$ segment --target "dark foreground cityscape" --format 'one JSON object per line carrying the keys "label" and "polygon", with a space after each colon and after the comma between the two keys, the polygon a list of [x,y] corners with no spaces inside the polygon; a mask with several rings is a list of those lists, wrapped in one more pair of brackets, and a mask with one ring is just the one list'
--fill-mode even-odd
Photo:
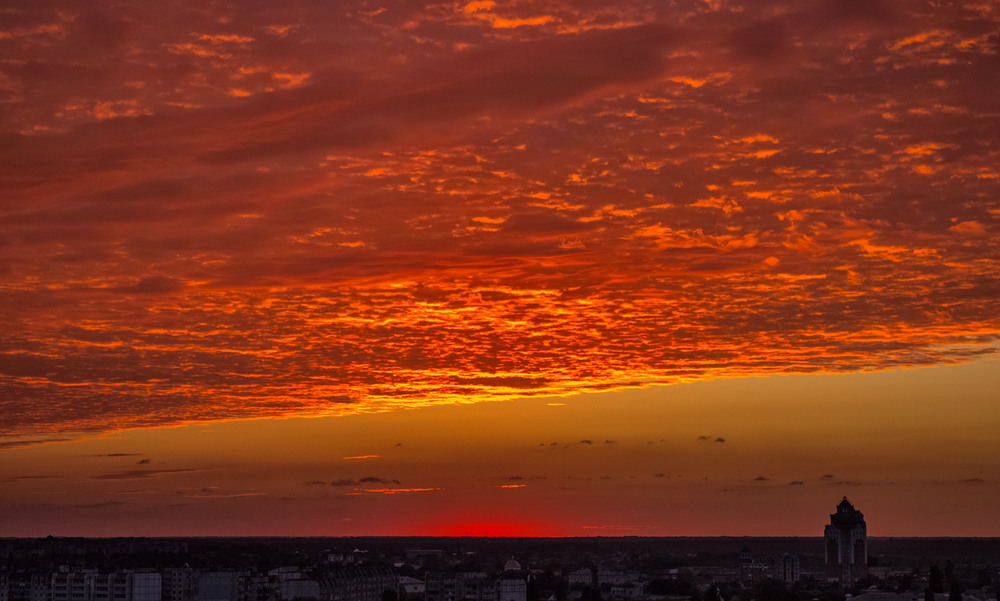
{"label": "dark foreground cityscape", "polygon": [[347,538],[57,538],[0,540],[0,601],[718,601],[993,601],[1000,586],[1000,538],[869,538],[864,517],[845,496],[831,516],[822,538],[650,538],[636,537],[552,538],[393,537]]}

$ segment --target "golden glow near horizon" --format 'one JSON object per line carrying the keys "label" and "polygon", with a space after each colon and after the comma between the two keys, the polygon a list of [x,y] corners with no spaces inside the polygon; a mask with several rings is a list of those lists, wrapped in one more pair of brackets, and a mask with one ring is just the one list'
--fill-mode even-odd
{"label": "golden glow near horizon", "polygon": [[[671,4],[489,1],[404,3],[292,1],[272,10],[238,2],[222,5],[53,1],[43,5],[15,2],[0,13],[0,453],[13,458],[41,443],[143,429],[178,437],[193,424],[300,416],[392,420],[414,408],[530,398],[497,406],[513,417],[515,405],[545,399],[568,412],[577,394],[601,392],[611,405],[648,386],[785,374],[862,374],[922,366],[956,366],[994,356],[1000,334],[1000,151],[996,112],[999,8],[994,3],[931,4],[910,0],[758,4],[752,2],[683,0]],[[447,487],[391,481],[359,483],[356,494],[428,502]],[[526,520],[472,516],[462,525],[436,523],[437,531],[465,532],[487,522],[504,531],[578,531],[538,526],[552,516]],[[346,449],[334,459],[364,466],[387,460],[382,449]],[[903,403],[872,397],[873,411],[903,411]],[[1000,425],[1000,408],[981,407],[980,423]],[[228,494],[263,502],[262,492],[235,485]],[[509,433],[514,417],[475,427]],[[530,483],[506,482],[493,492],[523,493]],[[161,472],[140,480],[195,477],[187,472]],[[921,462],[898,460],[900,470],[920,470]],[[897,441],[917,445],[916,432]]]}
{"label": "golden glow near horizon", "polygon": [[999,531],[994,502],[1000,490],[1000,456],[996,435],[995,392],[1000,386],[996,360],[957,366],[856,374],[778,376],[736,379],[570,397],[554,408],[547,399],[422,408],[388,413],[317,419],[253,420],[127,431],[57,444],[34,445],[3,451],[11,460],[0,467],[0,506],[20,518],[7,524],[5,535],[77,534],[82,535],[367,535],[419,534],[516,535],[820,535],[832,503],[846,493],[864,508],[872,536],[989,536]]}

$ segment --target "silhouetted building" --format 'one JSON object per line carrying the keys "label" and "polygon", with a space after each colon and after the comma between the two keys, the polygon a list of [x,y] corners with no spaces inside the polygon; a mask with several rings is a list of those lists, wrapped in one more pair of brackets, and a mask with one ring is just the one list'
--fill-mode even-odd
{"label": "silhouetted building", "polygon": [[390,566],[365,566],[345,567],[328,571],[318,580],[319,588],[319,597],[321,601],[380,601],[385,590],[398,591],[399,585],[396,573]]}
{"label": "silhouetted building", "polygon": [[486,572],[458,572],[452,573],[435,572],[425,574],[425,601],[495,601],[496,588],[494,580],[487,577]]}
{"label": "silhouetted building", "polygon": [[405,576],[401,576],[398,578],[400,591],[406,593],[406,596],[418,596],[423,597],[426,590],[426,586],[424,581],[414,578]]}
{"label": "silhouetted building", "polygon": [[187,566],[182,567],[168,567],[163,569],[162,574],[162,601],[194,601],[197,590],[198,576],[193,568]]}
{"label": "silhouetted building", "polygon": [[5,573],[6,585],[0,591],[0,601],[51,601],[51,574],[31,572],[19,570],[15,572]]}
{"label": "silhouetted building", "polygon": [[503,573],[499,577],[497,601],[527,601],[527,575],[522,569],[520,564],[512,558],[508,561],[505,564]]}
{"label": "silhouetted building", "polygon": [[863,514],[852,505],[845,496],[837,506],[837,512],[831,515],[831,523],[825,527],[824,537],[825,541],[825,556],[826,574],[829,579],[836,579],[847,585],[867,575],[867,554],[866,525]]}
{"label": "silhouetted building", "polygon": [[799,582],[800,578],[800,559],[795,555],[784,554],[781,559],[781,578],[784,582],[789,583]]}
{"label": "silhouetted building", "polygon": [[567,582],[571,587],[575,585],[587,586],[591,586],[595,583],[594,571],[589,568],[580,568],[580,569],[570,572],[566,576]]}
{"label": "silhouetted building", "polygon": [[197,586],[197,601],[249,601],[253,597],[247,594],[247,580],[250,573],[233,571],[223,571],[221,572],[204,572],[198,577]]}
{"label": "silhouetted building", "polygon": [[73,570],[63,568],[51,575],[48,601],[162,601],[162,585],[160,572],[150,572],[117,571],[109,573],[102,573],[95,569]]}
{"label": "silhouetted building", "polygon": [[482,572],[428,573],[425,582],[425,601],[527,601],[527,574],[516,560],[507,561],[501,574],[493,578]]}
{"label": "silhouetted building", "polygon": [[767,562],[755,558],[752,554],[748,546],[744,545],[740,552],[739,574],[740,582],[743,586],[750,586],[772,576],[772,566]]}

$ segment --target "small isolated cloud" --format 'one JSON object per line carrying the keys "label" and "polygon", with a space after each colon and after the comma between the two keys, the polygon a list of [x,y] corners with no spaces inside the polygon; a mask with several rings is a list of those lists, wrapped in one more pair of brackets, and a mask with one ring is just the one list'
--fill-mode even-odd
{"label": "small isolated cloud", "polygon": [[308,486],[314,486],[325,485],[328,483],[324,481],[319,481],[313,480],[315,481],[309,481],[304,484]]}
{"label": "small isolated cloud", "polygon": [[707,441],[711,440],[711,437],[710,436],[702,435],[700,436],[698,436],[697,440],[702,441]]}
{"label": "small isolated cloud", "polygon": [[656,478],[664,478],[668,477],[667,474],[663,473],[655,473],[651,475]]}
{"label": "small isolated cloud", "polygon": [[611,480],[612,478],[611,476],[605,475],[600,477],[601,480]]}
{"label": "small isolated cloud", "polygon": [[359,479],[359,484],[401,484],[397,479],[389,480],[378,477],[370,476]]}
{"label": "small isolated cloud", "polygon": [[580,444],[592,445],[593,443],[593,441],[592,440],[584,439],[579,441]]}
{"label": "small isolated cloud", "polygon": [[983,225],[983,224],[976,221],[964,221],[962,222],[950,227],[949,230],[957,233],[980,236],[990,234]]}
{"label": "small isolated cloud", "polygon": [[804,482],[799,480],[797,480],[789,482],[789,485],[804,485]]}
{"label": "small isolated cloud", "polygon": [[581,527],[586,530],[599,530],[622,531],[629,531],[638,530],[638,527],[634,526],[624,525],[591,525]]}
{"label": "small isolated cloud", "polygon": [[726,439],[721,437],[716,437],[713,442],[720,443],[725,443],[726,441]]}
{"label": "small isolated cloud", "polygon": [[394,479],[388,479],[372,476],[356,479],[340,479],[329,482],[330,486],[338,487],[351,486],[361,486],[367,484],[392,484],[399,485],[401,481]]}
{"label": "small isolated cloud", "polygon": [[394,495],[412,493],[433,492],[443,490],[442,488],[381,488],[379,489],[365,489],[349,493],[346,493],[350,496],[355,496],[375,494],[388,495]]}
{"label": "small isolated cloud", "polygon": [[837,485],[852,486],[860,486],[860,484],[862,483],[853,481],[847,480],[837,481]]}
{"label": "small isolated cloud", "polygon": [[342,458],[345,460],[356,460],[371,459],[380,458],[380,455],[360,455],[356,456],[348,456]]}
{"label": "small isolated cloud", "polygon": [[617,440],[605,440],[604,443],[607,444],[617,444]]}
{"label": "small isolated cloud", "polygon": [[202,488],[195,492],[182,491],[178,491],[179,495],[189,498],[208,499],[228,499],[248,497],[266,496],[268,493],[254,491],[227,493],[222,493],[219,486],[209,486]]}
{"label": "small isolated cloud", "polygon": [[759,476],[755,478],[754,481],[768,481],[769,479],[769,478],[761,476]]}
{"label": "small isolated cloud", "polygon": [[834,475],[830,474],[825,474],[820,477],[820,479],[827,480],[829,480],[834,478]]}
{"label": "small isolated cloud", "polygon": [[148,458],[145,458],[137,462],[137,465],[145,465],[150,463],[152,461]]}
{"label": "small isolated cloud", "polygon": [[15,476],[6,478],[2,481],[7,482],[17,482],[25,480],[48,479],[54,478],[56,476],[46,475],[26,475],[24,476]]}
{"label": "small isolated cloud", "polygon": [[402,442],[398,442],[392,447],[394,448],[398,448],[403,446],[403,444]]}
{"label": "small isolated cloud", "polygon": [[70,505],[69,507],[77,509],[96,509],[117,507],[125,504],[119,501],[108,501],[106,502],[95,503],[85,504],[80,504]]}
{"label": "small isolated cloud", "polygon": [[118,457],[124,457],[141,456],[141,453],[109,453],[105,454],[101,454],[93,455],[93,457],[109,457],[113,458]]}
{"label": "small isolated cloud", "polygon": [[512,481],[518,481],[523,480],[523,477],[519,475],[514,475],[516,476],[510,476],[505,478],[505,480]]}
{"label": "small isolated cloud", "polygon": [[154,478],[163,475],[169,474],[188,473],[206,471],[202,469],[171,469],[167,470],[130,470],[119,472],[108,473],[93,477],[93,479],[100,480],[124,480]]}

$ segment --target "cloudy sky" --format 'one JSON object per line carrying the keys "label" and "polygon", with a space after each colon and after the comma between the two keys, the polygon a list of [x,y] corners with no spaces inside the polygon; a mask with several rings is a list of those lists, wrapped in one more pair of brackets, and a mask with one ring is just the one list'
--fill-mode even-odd
{"label": "cloudy sky", "polygon": [[1000,535],[1000,362],[1000,9],[994,1],[842,0],[500,1],[445,2],[288,0],[137,1],[8,0],[0,10],[0,482],[1,535],[295,534],[816,535],[842,496],[849,495],[879,535]]}

